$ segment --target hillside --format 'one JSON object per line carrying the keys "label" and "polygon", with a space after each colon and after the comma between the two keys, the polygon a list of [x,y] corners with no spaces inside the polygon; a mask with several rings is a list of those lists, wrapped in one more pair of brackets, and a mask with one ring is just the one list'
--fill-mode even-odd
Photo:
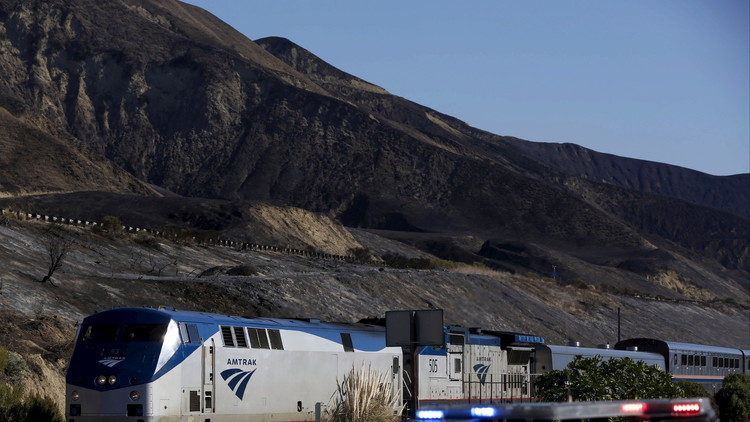
{"label": "hillside", "polygon": [[[313,258],[289,253],[200,245],[190,241],[171,242],[145,233],[115,236],[85,227],[62,226],[59,234],[73,240],[69,255],[50,283],[38,283],[46,271],[44,261],[47,223],[7,219],[0,226],[0,260],[5,264],[0,275],[0,302],[3,316],[0,340],[12,351],[22,355],[29,368],[21,383],[30,391],[41,392],[63,403],[65,369],[77,325],[86,314],[121,306],[163,306],[247,316],[312,317],[330,321],[355,322],[364,318],[383,317],[386,311],[400,309],[444,309],[446,323],[490,329],[519,331],[544,336],[548,343],[563,344],[574,340],[590,346],[617,341],[617,309],[622,310],[622,337],[654,336],[676,340],[736,347],[750,344],[747,322],[750,314],[747,294],[742,304],[711,289],[682,284],[678,278],[660,280],[656,291],[617,290],[605,286],[563,285],[549,277],[514,275],[477,266],[415,270],[349,263],[337,259]],[[414,256],[426,255],[371,233],[353,231],[356,243],[369,249]],[[327,226],[326,233],[341,233],[342,239],[326,238],[345,245],[352,237],[324,218],[320,223]],[[288,224],[307,223],[315,215],[301,213],[286,215]],[[690,300],[665,299],[663,295],[691,296]]]}

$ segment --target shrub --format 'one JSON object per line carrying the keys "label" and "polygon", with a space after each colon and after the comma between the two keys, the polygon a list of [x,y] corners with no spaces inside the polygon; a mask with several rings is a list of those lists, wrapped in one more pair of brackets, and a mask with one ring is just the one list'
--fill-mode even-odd
{"label": "shrub", "polygon": [[599,356],[584,358],[578,355],[568,365],[566,369],[552,371],[539,377],[536,383],[537,395],[541,401],[567,401],[569,395],[576,401],[617,400],[659,398],[673,398],[681,396],[682,390],[673,382],[670,374],[661,370],[657,367],[634,361],[628,358],[604,360]]}
{"label": "shrub", "polygon": [[33,396],[24,403],[26,410],[26,421],[31,422],[64,422],[64,418],[60,413],[54,401],[50,398],[46,396],[42,397],[36,395]]}
{"label": "shrub", "polygon": [[722,388],[715,394],[715,400],[718,407],[720,418],[722,422],[740,422],[750,420],[750,376],[743,374],[733,374],[724,378]]}
{"label": "shrub", "polygon": [[707,393],[703,386],[695,382],[688,381],[684,380],[681,380],[676,383],[683,393],[682,397],[686,398],[705,397],[707,396]]}
{"label": "shrub", "polygon": [[2,211],[4,212],[0,213],[0,226],[8,226],[10,222],[10,213],[6,212],[8,211]]}
{"label": "shrub", "polygon": [[134,238],[134,242],[144,247],[151,248],[151,249],[160,250],[160,244],[156,238],[148,234],[140,233]]}
{"label": "shrub", "polygon": [[123,235],[122,223],[117,217],[113,216],[104,216],[102,220],[102,229],[107,233],[114,237],[119,237]]}
{"label": "shrub", "polygon": [[64,422],[64,417],[60,413],[54,401],[48,397],[41,397],[36,395],[28,397],[24,397],[21,388],[17,386],[0,385],[0,420],[7,422]]}
{"label": "shrub", "polygon": [[9,352],[7,365],[5,369],[5,375],[12,379],[16,379],[20,378],[23,373],[29,371],[28,365],[21,355],[13,352]]}
{"label": "shrub", "polygon": [[366,264],[370,262],[372,257],[371,251],[367,248],[353,248],[349,250],[349,254],[356,263]]}
{"label": "shrub", "polygon": [[332,410],[326,412],[326,422],[394,422],[400,420],[400,416],[403,406],[393,387],[389,372],[382,373],[369,366],[366,369],[364,365],[357,371],[353,366],[342,382],[338,383],[337,395]]}
{"label": "shrub", "polygon": [[572,279],[570,283],[573,287],[584,290],[588,289],[589,287],[588,282],[587,284],[585,280],[576,277]]}

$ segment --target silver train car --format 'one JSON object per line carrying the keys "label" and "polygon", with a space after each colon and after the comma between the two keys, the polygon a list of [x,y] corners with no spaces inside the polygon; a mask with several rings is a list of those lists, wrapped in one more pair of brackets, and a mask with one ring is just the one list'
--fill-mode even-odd
{"label": "silver train car", "polygon": [[701,384],[708,392],[713,394],[721,387],[724,377],[731,374],[740,373],[750,374],[750,357],[747,351],[739,349],[660,340],[647,338],[636,338],[621,341],[615,344],[615,349],[625,350],[636,348],[641,351],[647,351],[661,355],[665,363],[665,370],[671,374],[675,380],[686,380]]}
{"label": "silver train car", "polygon": [[637,362],[643,362],[648,365],[654,365],[664,371],[665,365],[664,358],[660,354],[642,351],[633,351],[612,349],[605,347],[591,348],[574,345],[569,346],[549,345],[540,344],[535,346],[535,359],[534,372],[538,374],[544,374],[554,370],[560,370],[565,369],[568,365],[576,356],[589,357],[599,356],[604,360],[629,358]]}
{"label": "silver train car", "polygon": [[322,323],[314,320],[252,319],[205,313],[143,308],[121,308],[95,314],[83,319],[66,377],[66,415],[69,422],[95,421],[99,422],[258,421],[292,421],[313,420],[316,403],[330,404],[339,384],[350,370],[365,365],[390,378],[400,401],[402,381],[402,352],[400,348],[385,347],[384,328],[377,326]]}

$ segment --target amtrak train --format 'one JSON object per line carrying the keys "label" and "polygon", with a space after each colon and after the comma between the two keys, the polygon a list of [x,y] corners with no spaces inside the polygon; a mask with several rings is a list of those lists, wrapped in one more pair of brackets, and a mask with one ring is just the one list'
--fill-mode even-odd
{"label": "amtrak train", "polygon": [[123,308],[98,313],[83,319],[66,377],[66,409],[69,422],[101,421],[291,421],[314,420],[313,411],[316,403],[329,404],[345,374],[364,365],[389,377],[397,395],[401,398],[402,352],[400,348],[386,347],[383,328],[364,324],[329,324],[314,320],[254,319],[163,309]]}
{"label": "amtrak train", "polygon": [[677,380],[685,380],[700,383],[711,393],[715,393],[721,387],[724,376],[738,373],[744,373],[750,375],[750,350],[745,350],[667,341],[645,338],[622,340],[614,345],[616,349],[645,351],[658,354],[664,362],[664,369],[672,374],[673,378]]}
{"label": "amtrak train", "polygon": [[536,376],[565,367],[576,356],[600,356],[604,359],[627,358],[658,366],[675,377],[701,383],[711,393],[725,375],[744,372],[750,375],[750,351],[647,339],[634,339],[617,342],[614,349],[547,345],[542,337],[526,334],[485,330],[448,325],[443,327],[443,346],[418,346],[410,350],[386,346],[385,328],[379,325],[363,324],[334,324],[311,320],[232,317],[207,313],[145,308],[121,308],[95,314],[83,319],[67,374],[66,409],[69,422],[92,421],[183,421],[206,422],[229,421],[313,421],[316,404],[329,405],[346,373],[365,364],[389,377],[396,395],[408,403],[410,411],[446,402],[469,403],[508,403],[534,400],[534,380]]}

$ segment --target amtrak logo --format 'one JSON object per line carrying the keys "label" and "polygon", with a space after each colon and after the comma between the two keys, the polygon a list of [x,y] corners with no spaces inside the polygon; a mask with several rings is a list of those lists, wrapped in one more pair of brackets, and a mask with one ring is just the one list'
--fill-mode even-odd
{"label": "amtrak logo", "polygon": [[478,364],[473,366],[474,371],[475,371],[480,382],[480,384],[484,385],[486,381],[487,374],[489,370],[490,366],[482,364]]}
{"label": "amtrak logo", "polygon": [[124,361],[124,358],[116,359],[118,358],[111,358],[109,359],[104,359],[97,361],[101,364],[107,366],[111,368],[120,363]]}
{"label": "amtrak logo", "polygon": [[228,385],[239,399],[242,400],[244,396],[247,385],[252,376],[257,369],[257,368],[250,371],[243,371],[240,369],[235,368],[231,369],[228,369],[220,373],[225,382],[226,380]]}

